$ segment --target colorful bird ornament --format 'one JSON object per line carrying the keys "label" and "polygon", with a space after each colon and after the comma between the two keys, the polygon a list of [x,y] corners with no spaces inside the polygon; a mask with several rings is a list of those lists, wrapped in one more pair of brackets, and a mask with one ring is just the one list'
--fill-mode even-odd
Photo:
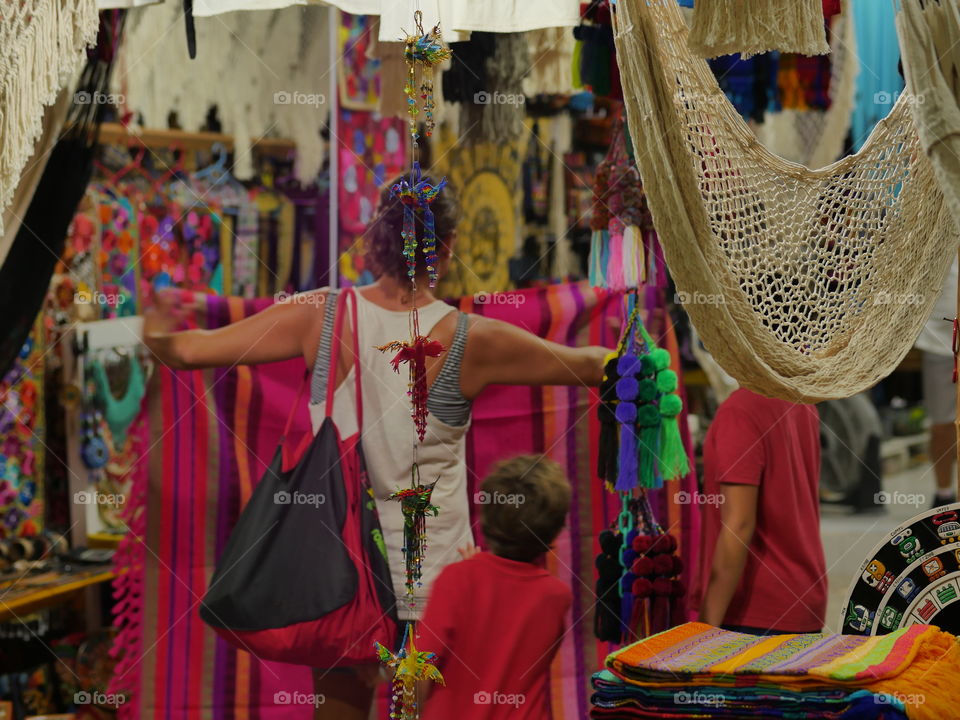
{"label": "colorful bird ornament", "polygon": [[379,642],[375,642],[374,646],[379,659],[386,667],[394,669],[393,685],[389,718],[396,720],[416,720],[419,716],[419,706],[417,700],[417,683],[424,680],[430,680],[443,685],[445,683],[441,673],[434,664],[437,658],[435,653],[418,651],[415,646],[409,623],[405,632],[405,641],[399,652],[395,654]]}

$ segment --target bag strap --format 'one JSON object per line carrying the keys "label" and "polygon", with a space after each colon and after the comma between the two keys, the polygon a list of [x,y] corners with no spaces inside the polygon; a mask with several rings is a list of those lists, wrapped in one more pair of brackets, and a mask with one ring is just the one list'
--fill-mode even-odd
{"label": "bag strap", "polygon": [[334,396],[337,384],[336,380],[338,363],[341,352],[344,318],[346,314],[344,307],[349,301],[352,325],[352,350],[354,359],[355,381],[355,401],[357,417],[358,430],[362,430],[362,417],[363,413],[362,400],[361,369],[359,349],[356,295],[354,288],[348,288],[339,293],[336,317],[331,345],[330,360],[330,367],[327,378],[327,392],[325,412],[325,417],[330,417],[332,413]]}
{"label": "bag strap", "polygon": [[310,378],[310,372],[308,368],[304,373],[303,379],[297,393],[296,399],[292,406],[285,424],[284,429],[279,441],[281,445],[285,444],[287,436],[289,435],[293,420],[300,406],[303,396],[304,391]]}

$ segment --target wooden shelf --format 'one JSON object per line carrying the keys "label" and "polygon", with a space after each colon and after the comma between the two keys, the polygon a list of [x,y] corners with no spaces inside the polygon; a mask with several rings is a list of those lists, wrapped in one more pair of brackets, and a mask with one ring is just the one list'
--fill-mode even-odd
{"label": "wooden shelf", "polygon": [[[180,130],[158,129],[146,129],[132,133],[119,123],[104,123],[101,127],[99,139],[101,144],[125,144],[130,143],[141,144],[149,148],[168,148],[176,146],[188,150],[208,150],[216,143],[221,143],[229,150],[234,149],[234,139],[232,135],[208,132],[189,132]],[[296,150],[296,144],[291,139],[259,137],[252,140],[254,151],[266,154],[286,155]]]}
{"label": "wooden shelf", "polygon": [[116,549],[124,535],[120,534],[105,532],[90,533],[87,537],[87,546],[92,549]]}
{"label": "wooden shelf", "polygon": [[112,580],[116,575],[109,565],[98,565],[81,571],[69,573],[45,573],[32,577],[28,575],[23,577],[0,582],[0,622],[7,622],[35,611],[63,603],[80,591],[87,587]]}

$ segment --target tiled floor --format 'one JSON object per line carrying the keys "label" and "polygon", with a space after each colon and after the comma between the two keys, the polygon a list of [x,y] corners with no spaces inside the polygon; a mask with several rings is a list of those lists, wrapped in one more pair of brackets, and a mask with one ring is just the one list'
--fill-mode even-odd
{"label": "tiled floor", "polygon": [[822,506],[821,532],[827,564],[829,589],[826,630],[839,631],[844,600],[850,584],[859,573],[861,566],[873,549],[892,530],[903,521],[927,509],[931,505],[934,482],[931,466],[924,465],[884,478],[883,489],[899,502],[887,505],[884,512],[876,514],[851,515],[847,509],[830,506]]}

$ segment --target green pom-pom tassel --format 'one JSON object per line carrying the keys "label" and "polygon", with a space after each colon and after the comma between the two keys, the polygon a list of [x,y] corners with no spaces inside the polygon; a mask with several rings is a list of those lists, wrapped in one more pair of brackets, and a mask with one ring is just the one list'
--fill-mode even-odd
{"label": "green pom-pom tassel", "polygon": [[660,411],[655,404],[647,403],[638,407],[637,420],[640,430],[637,443],[638,459],[638,481],[641,487],[648,488],[658,488],[657,475],[658,446],[660,438],[662,420]]}
{"label": "green pom-pom tassel", "polygon": [[661,399],[659,405],[659,413],[666,419],[671,418],[675,418],[682,412],[682,402],[679,396],[675,394],[668,394]]}
{"label": "green pom-pom tassel", "polygon": [[679,428],[678,417],[682,409],[682,402],[679,396],[675,394],[668,394],[660,402],[660,412],[664,420],[660,426],[659,449],[659,458],[661,474],[664,480],[675,480],[688,474],[689,466],[687,454],[683,444]]}
{"label": "green pom-pom tassel", "polygon": [[658,372],[669,368],[671,360],[669,352],[662,348],[657,348],[651,351],[650,356]]}
{"label": "green pom-pom tassel", "polygon": [[639,407],[637,413],[637,424],[644,428],[658,428],[660,424],[662,411],[658,410],[656,406],[652,404],[644,404]]}
{"label": "green pom-pom tassel", "polygon": [[658,393],[657,384],[653,379],[645,379],[640,381],[638,386],[637,403],[651,403],[655,400]]}
{"label": "green pom-pom tassel", "polygon": [[656,386],[658,391],[665,394],[675,392],[678,386],[678,379],[676,373],[673,371],[668,369],[657,372],[656,379]]}
{"label": "green pom-pom tassel", "polygon": [[640,362],[641,366],[639,374],[642,376],[647,376],[654,375],[657,370],[655,362],[651,354],[640,356]]}

